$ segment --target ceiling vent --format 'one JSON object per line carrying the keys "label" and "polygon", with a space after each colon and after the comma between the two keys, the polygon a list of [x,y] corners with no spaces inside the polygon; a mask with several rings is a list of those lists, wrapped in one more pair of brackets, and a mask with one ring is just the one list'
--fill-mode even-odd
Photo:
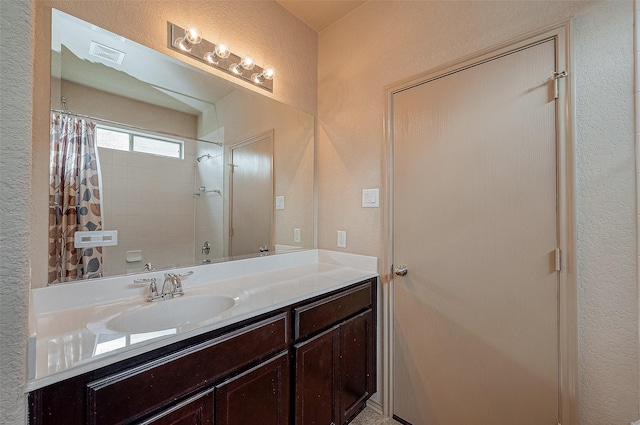
{"label": "ceiling vent", "polygon": [[125,56],[125,53],[120,51],[98,43],[92,41],[90,46],[89,53],[91,55],[118,64],[122,64],[123,60]]}

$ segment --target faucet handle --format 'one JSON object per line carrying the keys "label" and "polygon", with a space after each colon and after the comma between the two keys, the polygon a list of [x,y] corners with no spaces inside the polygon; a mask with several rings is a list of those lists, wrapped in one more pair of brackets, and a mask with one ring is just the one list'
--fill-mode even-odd
{"label": "faucet handle", "polygon": [[184,291],[182,285],[181,278],[183,278],[189,276],[193,274],[193,271],[189,271],[182,274],[176,275],[175,274],[175,278],[173,282],[174,283],[173,294],[175,296],[180,296],[184,295]]}
{"label": "faucet handle", "polygon": [[134,280],[134,283],[147,283],[156,282],[156,278],[140,278]]}
{"label": "faucet handle", "polygon": [[158,292],[157,287],[156,278],[141,278],[139,279],[135,279],[133,283],[140,284],[144,284],[149,283],[150,294],[146,298],[147,301],[153,301],[163,298]]}

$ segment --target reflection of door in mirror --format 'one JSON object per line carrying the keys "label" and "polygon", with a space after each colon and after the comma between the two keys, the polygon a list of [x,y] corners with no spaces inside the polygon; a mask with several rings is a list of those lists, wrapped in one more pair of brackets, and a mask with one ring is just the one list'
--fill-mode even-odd
{"label": "reflection of door in mirror", "polygon": [[272,162],[273,154],[273,129],[234,145],[230,146],[231,172],[230,196],[231,204],[231,212],[229,250],[231,256],[239,256],[258,253],[267,249],[272,250],[271,236],[272,226],[273,190]]}

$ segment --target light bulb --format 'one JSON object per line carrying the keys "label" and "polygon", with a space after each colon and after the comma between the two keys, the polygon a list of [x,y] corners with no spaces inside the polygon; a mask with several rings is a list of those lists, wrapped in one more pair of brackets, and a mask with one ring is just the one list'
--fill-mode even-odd
{"label": "light bulb", "polygon": [[202,38],[198,30],[194,28],[189,29],[185,30],[185,35],[176,39],[174,45],[184,51],[190,52],[193,46],[193,45],[197,44],[201,42]]}
{"label": "light bulb", "polygon": [[241,63],[233,63],[229,68],[229,70],[235,74],[239,75],[242,74],[241,65]]}
{"label": "light bulb", "polygon": [[275,72],[274,68],[271,66],[265,66],[262,73],[265,79],[270,80],[271,80],[274,78]]}
{"label": "light bulb", "polygon": [[222,59],[228,58],[231,52],[230,51],[225,44],[221,43],[215,46],[215,55]]}
{"label": "light bulb", "polygon": [[264,74],[262,73],[254,73],[251,75],[251,79],[254,83],[258,84],[261,84],[264,80]]}
{"label": "light bulb", "polygon": [[231,52],[224,44],[217,44],[213,52],[209,52],[204,55],[204,59],[208,61],[209,63],[217,65],[219,64],[219,59],[225,59],[229,57]]}
{"label": "light bulb", "polygon": [[197,44],[201,42],[202,38],[199,32],[196,28],[190,28],[186,31],[185,35],[189,40],[192,44]]}
{"label": "light bulb", "polygon": [[190,52],[192,48],[193,45],[188,40],[186,36],[185,37],[181,37],[176,39],[174,45],[184,51]]}
{"label": "light bulb", "polygon": [[255,64],[253,60],[250,56],[246,56],[244,57],[243,57],[240,63],[240,64],[243,68],[247,70],[251,70],[254,68]]}
{"label": "light bulb", "polygon": [[213,52],[207,52],[206,54],[205,52],[204,59],[206,60],[210,63],[212,64],[216,64],[219,62],[215,59],[217,59],[217,55]]}
{"label": "light bulb", "polygon": [[244,71],[240,68],[243,68],[246,70],[251,70],[254,68],[255,64],[253,59],[249,56],[244,56],[239,63],[233,63],[229,68],[234,74],[241,75]]}
{"label": "light bulb", "polygon": [[253,73],[251,77],[252,81],[258,84],[260,84],[265,80],[271,80],[273,79],[275,74],[274,70],[271,66],[267,66],[259,73]]}

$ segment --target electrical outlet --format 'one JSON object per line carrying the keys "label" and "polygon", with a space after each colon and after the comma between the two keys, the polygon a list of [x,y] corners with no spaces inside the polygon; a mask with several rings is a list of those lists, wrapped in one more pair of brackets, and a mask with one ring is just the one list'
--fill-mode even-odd
{"label": "electrical outlet", "polygon": [[342,248],[346,248],[346,231],[338,231],[337,234],[337,247]]}
{"label": "electrical outlet", "polygon": [[294,228],[294,242],[296,243],[300,243],[301,241],[301,233],[300,228]]}

